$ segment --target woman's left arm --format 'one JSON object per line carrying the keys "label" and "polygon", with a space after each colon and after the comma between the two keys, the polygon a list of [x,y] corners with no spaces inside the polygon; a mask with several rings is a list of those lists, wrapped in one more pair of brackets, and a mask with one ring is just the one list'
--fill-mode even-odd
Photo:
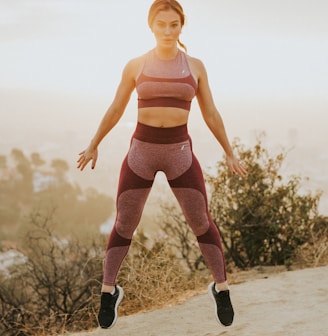
{"label": "woman's left arm", "polygon": [[238,174],[243,177],[248,173],[245,168],[234,155],[232,148],[228,139],[224,124],[221,116],[214,102],[212,94],[209,85],[207,73],[205,67],[201,61],[193,58],[193,71],[197,74],[198,82],[197,100],[204,119],[208,127],[211,131],[222,147],[225,152],[226,156],[226,161],[228,166],[230,170],[233,174]]}

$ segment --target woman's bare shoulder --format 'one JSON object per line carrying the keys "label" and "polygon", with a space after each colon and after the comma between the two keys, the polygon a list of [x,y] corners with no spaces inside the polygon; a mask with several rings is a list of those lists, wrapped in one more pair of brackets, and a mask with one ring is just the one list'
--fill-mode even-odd
{"label": "woman's bare shoulder", "polygon": [[140,65],[143,65],[145,61],[147,53],[144,54],[133,58],[128,61],[126,66],[133,67],[131,68],[136,67],[140,67]]}
{"label": "woman's bare shoulder", "polygon": [[195,67],[200,68],[204,68],[204,65],[201,59],[188,55],[187,56],[188,62],[191,64]]}
{"label": "woman's bare shoulder", "polygon": [[206,73],[206,71],[205,67],[203,63],[199,58],[193,57],[189,55],[187,55],[187,59],[192,72],[193,73],[199,78],[202,74]]}
{"label": "woman's bare shoulder", "polygon": [[141,55],[131,59],[128,61],[125,67],[125,72],[129,72],[129,73],[133,74],[134,77],[137,77],[140,72],[142,71],[143,65],[144,65],[147,53],[142,55]]}

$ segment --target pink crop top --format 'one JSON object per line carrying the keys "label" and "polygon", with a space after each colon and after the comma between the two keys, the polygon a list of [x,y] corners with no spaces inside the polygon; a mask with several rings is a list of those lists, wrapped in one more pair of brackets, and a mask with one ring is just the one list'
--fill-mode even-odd
{"label": "pink crop top", "polygon": [[154,50],[151,50],[146,56],[146,60],[142,72],[136,82],[136,89],[138,96],[138,108],[155,107],[174,107],[184,109],[190,111],[191,102],[197,92],[197,84],[190,70],[187,59],[186,54],[179,49],[178,53],[175,59],[169,60],[160,60],[155,54]]}

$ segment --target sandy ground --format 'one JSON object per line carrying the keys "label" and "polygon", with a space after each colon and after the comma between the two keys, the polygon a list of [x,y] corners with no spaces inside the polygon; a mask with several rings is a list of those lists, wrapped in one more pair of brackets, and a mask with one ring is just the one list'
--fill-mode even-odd
{"label": "sandy ground", "polygon": [[223,327],[217,323],[214,316],[213,303],[206,293],[198,295],[180,304],[149,312],[119,318],[115,326],[107,330],[97,329],[91,332],[73,334],[69,336],[128,336],[132,335],[145,336],[217,336],[221,335],[230,336],[328,336],[328,266],[294,271],[275,274],[263,275],[261,279],[252,280],[236,285],[231,285],[231,295],[235,311],[235,321],[231,327]]}

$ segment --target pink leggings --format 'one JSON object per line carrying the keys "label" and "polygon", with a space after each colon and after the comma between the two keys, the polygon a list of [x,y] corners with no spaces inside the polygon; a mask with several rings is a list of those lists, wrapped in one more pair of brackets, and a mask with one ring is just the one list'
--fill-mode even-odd
{"label": "pink leggings", "polygon": [[111,286],[115,285],[117,274],[130,246],[133,234],[139,223],[144,206],[154,181],[155,176],[158,171],[164,172],[170,186],[180,205],[186,220],[195,234],[203,256],[216,282],[221,283],[226,280],[225,262],[219,232],[212,220],[209,213],[204,180],[201,168],[192,150],[192,146],[186,125],[169,128],[157,128],[138,123],[127,155],[123,162],[120,175],[116,204],[117,208],[116,220],[108,241],[104,266],[103,284]]}

